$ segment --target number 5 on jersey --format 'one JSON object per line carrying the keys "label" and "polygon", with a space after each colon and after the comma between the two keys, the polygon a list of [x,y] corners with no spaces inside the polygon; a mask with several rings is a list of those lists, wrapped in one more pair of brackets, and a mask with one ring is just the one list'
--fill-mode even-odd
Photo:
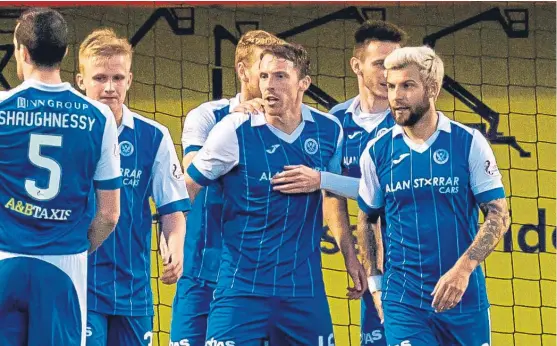
{"label": "number 5 on jersey", "polygon": [[56,135],[30,134],[30,136],[28,156],[31,163],[38,167],[43,168],[49,171],[49,177],[48,186],[45,188],[41,188],[37,187],[36,181],[31,179],[25,179],[25,189],[31,198],[41,201],[47,201],[53,199],[59,194],[61,185],[61,178],[62,170],[59,164],[54,159],[41,155],[41,147],[45,146],[56,147],[62,147],[62,136]]}

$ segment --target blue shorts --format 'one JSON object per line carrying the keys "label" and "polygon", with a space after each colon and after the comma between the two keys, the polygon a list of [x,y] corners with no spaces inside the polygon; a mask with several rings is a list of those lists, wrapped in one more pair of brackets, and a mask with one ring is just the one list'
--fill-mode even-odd
{"label": "blue shorts", "polygon": [[211,301],[213,300],[213,294],[216,284],[212,282],[184,276],[178,282],[172,308],[172,318],[170,330],[170,345],[204,345],[206,339],[207,321],[209,314]]}
{"label": "blue shorts", "polygon": [[221,345],[259,346],[266,345],[291,345],[324,346],[334,345],[333,327],[327,299],[324,292],[315,297],[308,297],[290,298],[254,296],[231,290],[216,289],[215,298],[211,304],[211,309],[208,322],[207,339],[206,346]]}
{"label": "blue shorts", "polygon": [[100,346],[141,345],[148,346],[152,345],[152,341],[153,335],[152,331],[153,327],[153,316],[121,316],[107,315],[92,311],[88,311],[87,322],[87,346]]}
{"label": "blue shorts", "polygon": [[422,309],[391,301],[383,301],[385,333],[388,344],[393,345],[431,346],[436,345],[491,345],[491,337],[489,309],[477,312],[467,313],[459,313],[448,311],[441,313],[436,313],[428,310]]}
{"label": "blue shorts", "polygon": [[366,345],[383,346],[387,345],[384,333],[384,329],[376,309],[371,293],[367,290],[361,299],[361,332],[360,345],[362,346]]}
{"label": "blue shorts", "polygon": [[86,296],[87,292],[87,254],[63,255],[27,256],[0,251],[0,345],[4,346],[37,345],[85,345]]}

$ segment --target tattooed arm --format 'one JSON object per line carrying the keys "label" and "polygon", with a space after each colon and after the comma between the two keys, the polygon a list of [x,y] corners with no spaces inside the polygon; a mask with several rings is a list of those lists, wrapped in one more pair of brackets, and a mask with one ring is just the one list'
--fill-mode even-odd
{"label": "tattooed arm", "polygon": [[432,293],[434,295],[433,306],[437,312],[442,312],[453,307],[460,302],[468,285],[469,278],[471,274],[479,264],[485,260],[489,254],[493,251],[500,240],[509,228],[509,215],[506,198],[502,198],[479,204],[480,208],[485,216],[485,221],[481,226],[473,242],[465,252],[458,260],[453,268],[440,278]]}
{"label": "tattooed arm", "polygon": [[474,195],[475,202],[479,205],[485,217],[485,221],[481,226],[475,238],[466,251],[462,254],[453,267],[440,278],[431,294],[434,298],[432,306],[438,313],[454,307],[459,303],[466,290],[471,274],[477,267],[494,249],[508,228],[509,224],[509,213],[502,182],[502,178],[497,166],[495,157],[487,139],[478,130],[472,130],[473,137],[470,148],[470,154],[468,158],[468,168],[470,180],[470,188]]}
{"label": "tattooed arm", "polygon": [[384,191],[381,187],[380,181],[372,154],[376,142],[372,140],[368,144],[362,154],[360,161],[361,176],[358,194],[358,205],[360,210],[358,216],[357,235],[359,247],[362,257],[363,266],[368,276],[368,286],[373,298],[380,319],[383,320],[383,315],[381,303],[381,290],[383,254],[383,246],[379,215],[381,210],[385,207]]}
{"label": "tattooed arm", "polygon": [[464,255],[459,261],[462,261],[465,266],[472,270],[478,265],[485,260],[488,255],[492,252],[509,227],[509,213],[506,198],[501,198],[485,203],[480,204],[480,208],[484,214],[485,220],[480,229],[473,242]]}

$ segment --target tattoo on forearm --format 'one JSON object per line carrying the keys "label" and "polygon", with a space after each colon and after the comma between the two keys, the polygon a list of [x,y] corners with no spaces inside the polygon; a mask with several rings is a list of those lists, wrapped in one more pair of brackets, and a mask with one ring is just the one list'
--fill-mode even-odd
{"label": "tattoo on forearm", "polygon": [[492,252],[508,228],[509,224],[509,214],[506,201],[504,198],[480,204],[480,208],[485,216],[485,220],[480,229],[472,244],[467,251],[469,259],[481,262]]}
{"label": "tattoo on forearm", "polygon": [[379,222],[372,222],[366,214],[360,212],[358,218],[357,237],[363,265],[367,275],[380,275],[382,267],[378,264],[382,263],[382,241],[380,231]]}

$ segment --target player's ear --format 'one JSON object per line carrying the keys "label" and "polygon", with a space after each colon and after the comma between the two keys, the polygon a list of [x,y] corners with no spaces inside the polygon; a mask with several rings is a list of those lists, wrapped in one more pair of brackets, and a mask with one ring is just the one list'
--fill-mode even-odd
{"label": "player's ear", "polygon": [[33,63],[28,49],[25,45],[21,44],[20,45],[20,54],[21,54],[20,58],[22,58],[21,60],[29,64]]}
{"label": "player's ear", "polygon": [[432,82],[427,86],[426,90],[428,98],[432,98],[435,100],[436,100],[438,95],[437,90],[438,90],[438,86],[436,82]]}
{"label": "player's ear", "polygon": [[350,64],[353,71],[357,76],[362,74],[361,69],[361,63],[359,59],[355,57],[352,57],[350,60]]}
{"label": "player's ear", "polygon": [[131,72],[129,72],[129,77],[127,81],[126,90],[127,92],[131,86],[131,85],[133,78],[133,73]]}
{"label": "player's ear", "polygon": [[237,66],[238,76],[241,81],[247,83],[249,82],[249,77],[247,74],[247,68],[244,63],[245,62],[239,62]]}
{"label": "player's ear", "polygon": [[305,92],[309,87],[311,84],[311,77],[308,75],[299,80],[299,84],[300,88]]}
{"label": "player's ear", "polygon": [[79,74],[76,74],[76,84],[80,90],[85,91],[85,87],[83,75],[81,73],[77,73]]}

